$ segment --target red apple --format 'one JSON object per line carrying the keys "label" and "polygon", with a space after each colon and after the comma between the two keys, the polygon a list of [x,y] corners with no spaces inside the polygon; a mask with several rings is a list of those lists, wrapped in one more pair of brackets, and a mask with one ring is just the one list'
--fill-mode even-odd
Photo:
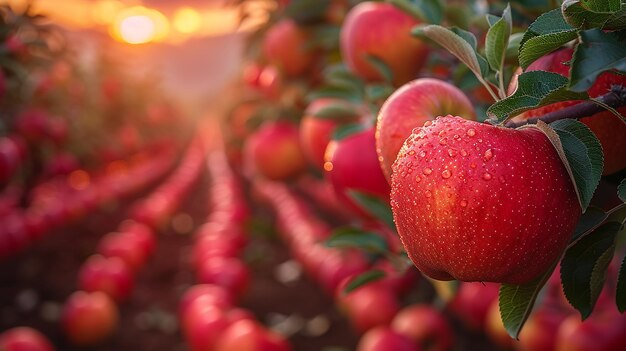
{"label": "red apple", "polygon": [[227,316],[224,310],[212,305],[201,305],[189,310],[184,317],[181,327],[186,341],[192,351],[212,351],[217,341],[221,334],[230,324]]}
{"label": "red apple", "polygon": [[560,327],[556,336],[556,351],[593,351],[597,350],[608,351],[622,351],[626,342],[626,315],[619,314],[615,309],[614,313],[607,315],[592,314],[592,316],[584,321],[581,321],[579,315],[573,315],[564,320]]}
{"label": "red apple", "polygon": [[450,311],[454,314],[469,328],[478,331],[483,330],[488,314],[488,312],[493,302],[497,302],[498,297],[499,285],[491,283],[474,283],[462,282],[454,298],[449,302],[448,307]]}
{"label": "red apple", "polygon": [[409,137],[414,128],[423,126],[426,121],[431,121],[439,116],[454,115],[473,120],[476,118],[472,104],[462,91],[447,82],[430,78],[421,78],[405,84],[391,95],[383,105],[378,115],[376,130],[376,149],[381,167],[387,179],[391,179],[392,165],[405,140]]}
{"label": "red apple", "polygon": [[139,270],[143,266],[147,259],[146,250],[142,239],[132,234],[113,232],[104,236],[100,241],[97,250],[98,253],[106,257],[119,257],[131,268],[135,271]]}
{"label": "red apple", "polygon": [[406,141],[393,166],[391,204],[399,235],[413,263],[425,274],[435,279],[492,282],[515,284],[528,283],[549,269],[565,248],[581,214],[573,183],[555,149],[545,134],[534,126],[516,130],[468,121],[459,117],[448,116],[439,118],[413,133]]}
{"label": "red apple", "polygon": [[118,229],[120,233],[124,233],[124,236],[128,237],[130,241],[136,242],[142,249],[146,256],[152,255],[156,247],[156,240],[154,232],[150,227],[145,224],[131,220],[124,220],[120,225]]}
{"label": "red apple", "polygon": [[[505,328],[502,322],[499,307],[498,301],[494,301],[489,308],[486,318],[485,323],[485,332],[492,342],[497,345],[501,348],[506,349],[512,349],[514,345],[519,345],[514,339],[510,337]],[[528,325],[526,325],[522,331],[525,332]]]}
{"label": "red apple", "polygon": [[0,184],[10,179],[12,175],[16,172],[19,167],[21,163],[21,159],[19,146],[13,138],[6,137],[2,137],[0,140]]}
{"label": "red apple", "polygon": [[99,255],[92,255],[82,266],[78,275],[78,285],[80,289],[89,292],[100,291],[105,293],[118,302],[126,299],[132,291],[134,284],[134,279],[133,272],[121,258],[115,256],[106,258]]}
{"label": "red apple", "polygon": [[367,56],[375,56],[387,64],[393,73],[393,82],[398,86],[415,78],[428,57],[428,46],[420,40],[411,36],[411,29],[420,23],[414,18],[391,4],[371,1],[365,1],[353,7],[347,15],[340,34],[340,47],[343,60],[352,71],[369,80],[378,80],[382,78],[374,66],[367,61]]}
{"label": "red apple", "polygon": [[[598,138],[602,145],[604,157],[604,174],[611,174],[626,167],[626,137],[626,125],[619,118],[608,111],[604,111],[587,118],[579,120],[587,125]],[[526,70],[528,72],[537,70],[553,72],[568,77],[570,70],[569,62],[572,58],[573,48],[564,48],[549,54],[532,63]],[[594,84],[588,91],[590,97],[596,97],[608,93],[613,85],[626,85],[626,77],[616,73],[606,72],[598,76]],[[518,121],[543,115],[550,112],[559,110],[565,107],[580,103],[580,101],[570,101],[553,104],[525,112],[513,119]],[[622,115],[626,115],[626,106],[617,109]]]}
{"label": "red apple", "polygon": [[323,118],[316,116],[319,111],[332,105],[344,106],[349,109],[354,107],[344,100],[332,98],[320,98],[312,102],[305,111],[300,124],[300,139],[303,151],[309,162],[322,171],[324,164],[324,157],[327,146],[331,140],[332,134],[336,127],[347,122],[356,120],[356,116],[338,116],[331,118]]}
{"label": "red apple", "polygon": [[214,284],[226,288],[229,292],[235,296],[241,296],[247,288],[250,280],[250,274],[245,264],[240,260],[236,258],[220,257],[210,257],[202,262],[198,268],[197,272],[198,282],[205,284]]}
{"label": "red apple", "polygon": [[197,284],[187,289],[180,300],[179,311],[179,315],[182,320],[189,310],[194,310],[190,306],[198,302],[195,301],[201,300],[200,304],[212,305],[225,310],[231,308],[234,304],[233,298],[229,292],[223,287],[211,284]]}
{"label": "red apple", "polygon": [[556,338],[561,325],[569,315],[562,310],[545,306],[540,306],[540,308],[533,313],[527,321],[519,336],[519,343],[517,349],[521,351],[553,351],[556,347]]}
{"label": "red apple", "polygon": [[377,197],[386,203],[389,199],[390,188],[380,167],[375,149],[374,127],[350,135],[340,140],[334,140],[329,143],[326,152],[325,175],[334,188],[341,200],[353,208],[358,213],[363,213],[362,209],[350,199],[348,192],[352,190],[364,193],[368,195]]}
{"label": "red apple", "polygon": [[354,328],[360,332],[364,332],[378,326],[388,326],[400,308],[398,300],[394,292],[389,286],[382,284],[372,283],[361,286],[351,292],[345,293],[344,288],[349,280],[347,280],[339,286],[336,293],[339,307],[347,316]]}
{"label": "red apple", "polygon": [[315,58],[315,54],[310,45],[309,35],[292,20],[288,19],[284,19],[271,27],[266,34],[262,44],[265,57],[269,62],[275,65],[286,74],[290,76],[296,76],[301,74],[311,67]]}
{"label": "red apple", "polygon": [[434,351],[442,351],[451,350],[454,342],[454,334],[452,329],[443,314],[439,311],[428,305],[414,305],[403,309],[397,314],[391,323],[391,329],[399,334],[404,335],[425,350]]}
{"label": "red apple", "polygon": [[241,320],[230,325],[220,336],[213,351],[288,351],[292,349],[283,338],[276,334],[263,328],[255,322],[250,320]]}
{"label": "red apple", "polygon": [[82,291],[77,291],[70,296],[64,305],[61,322],[64,330],[67,336],[72,343],[79,346],[89,346],[97,344],[112,335],[117,327],[119,318],[117,308],[115,304],[108,295],[102,292],[98,292],[89,293]]}
{"label": "red apple", "polygon": [[17,118],[15,128],[24,138],[31,142],[38,142],[47,135],[49,119],[48,113],[41,109],[35,108],[30,108],[18,114]]}
{"label": "red apple", "polygon": [[397,351],[417,351],[421,350],[407,337],[387,327],[381,327],[383,326],[371,329],[364,334],[358,344],[356,350],[359,351],[388,351],[392,350]]}
{"label": "red apple", "polygon": [[14,327],[16,328],[9,329],[0,334],[0,350],[5,351],[54,351],[55,349],[49,340],[42,334],[38,331],[29,327]]}
{"label": "red apple", "polygon": [[306,164],[300,145],[297,126],[289,122],[284,121],[282,122],[270,122],[266,123],[250,137],[245,146],[245,157],[250,165],[261,175],[272,180],[284,180],[297,176],[305,170]]}

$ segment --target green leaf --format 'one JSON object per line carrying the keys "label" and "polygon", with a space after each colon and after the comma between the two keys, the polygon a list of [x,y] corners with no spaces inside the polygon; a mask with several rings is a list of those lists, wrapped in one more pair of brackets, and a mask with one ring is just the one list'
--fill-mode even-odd
{"label": "green leaf", "polygon": [[622,262],[621,267],[618,274],[617,286],[616,295],[616,303],[619,311],[623,314],[626,309],[626,256]]}
{"label": "green leaf", "polygon": [[499,304],[501,319],[508,334],[513,338],[517,339],[522,328],[528,318],[529,317],[538,295],[542,288],[548,280],[556,265],[556,261],[552,267],[548,270],[543,275],[532,282],[524,285],[516,285],[502,284],[499,291]]}
{"label": "green leaf", "polygon": [[565,295],[571,305],[579,311],[583,319],[587,318],[591,313],[604,284],[606,276],[606,270],[613,256],[615,248],[615,237],[622,224],[614,222],[608,222],[597,228],[593,233],[582,238],[573,246],[567,250],[561,264],[561,279]]}
{"label": "green leaf", "polygon": [[581,122],[571,119],[557,120],[549,125],[556,131],[558,135],[567,159],[568,170],[573,180],[582,210],[585,211],[588,206],[601,178],[603,169],[603,154],[601,145],[597,138],[589,128]]}
{"label": "green leaf", "polygon": [[509,42],[506,51],[505,56],[507,60],[515,58],[516,60],[519,55],[519,50],[521,41],[523,38],[524,33],[513,33],[509,39]]}
{"label": "green leaf", "polygon": [[594,83],[599,75],[606,71],[614,70],[626,72],[626,45],[623,44],[626,40],[626,30],[614,32],[605,32],[599,29],[591,29],[580,33],[581,42],[575,49],[571,65],[571,73],[569,86],[569,90],[579,92],[587,91]]}
{"label": "green leaf", "polygon": [[364,231],[356,228],[339,228],[331,233],[331,235],[325,242],[326,247],[341,248],[356,248],[373,253],[384,253],[388,251],[388,246],[386,240],[382,236],[375,232]]}
{"label": "green leaf", "polygon": [[574,93],[567,90],[566,86],[568,82],[567,78],[555,73],[540,71],[529,71],[521,74],[518,79],[518,87],[514,94],[490,106],[487,112],[489,118],[496,119],[497,123],[502,123],[514,116],[528,110],[558,102],[572,100],[588,100],[589,96],[585,93]]}
{"label": "green leaf", "polygon": [[395,224],[393,220],[393,215],[389,204],[384,202],[379,198],[375,196],[369,195],[359,191],[355,190],[349,190],[348,193],[349,197],[357,203],[361,207],[376,218],[380,220],[388,226],[389,228],[396,229]]}
{"label": "green leaf", "polygon": [[578,222],[570,241],[570,246],[577,242],[581,238],[594,230],[608,218],[608,214],[600,208],[592,206],[590,206],[582,215]]}
{"label": "green leaf", "polygon": [[618,186],[618,196],[625,204],[626,202],[626,179],[623,179]]}
{"label": "green leaf", "polygon": [[503,16],[495,23],[491,26],[487,33],[485,45],[485,54],[490,67],[496,71],[501,71],[504,64],[505,53],[507,48],[512,29],[512,23],[510,6],[507,5],[503,13]]}
{"label": "green leaf", "polygon": [[367,55],[365,58],[377,71],[382,79],[384,81],[389,83],[393,81],[393,73],[390,67],[383,60],[378,57],[371,55]]}
{"label": "green leaf", "polygon": [[346,286],[344,290],[345,293],[349,293],[364,285],[381,279],[385,277],[386,273],[380,270],[370,270],[360,274],[350,281]]}
{"label": "green leaf", "polygon": [[570,41],[576,39],[577,35],[577,29],[566,23],[559,9],[555,9],[540,16],[530,25],[523,38],[520,44],[519,57],[520,66],[525,69],[533,62],[537,59],[555,50]]}
{"label": "green leaf", "polygon": [[361,131],[365,130],[366,127],[362,124],[358,123],[355,123],[351,124],[341,125],[334,129],[332,136],[332,140],[341,140],[351,135]]}
{"label": "green leaf", "polygon": [[321,119],[342,120],[349,120],[358,118],[360,115],[359,111],[352,105],[346,102],[341,102],[337,101],[329,104],[319,109],[313,113],[313,117],[314,116]]}
{"label": "green leaf", "polygon": [[[486,60],[479,55],[476,51],[476,38],[470,33],[457,28],[454,31],[438,25],[418,26],[412,30],[412,35],[433,41],[447,50],[467,66],[478,77],[484,77],[487,73],[487,69]],[[479,56],[483,63],[479,62]]]}
{"label": "green leaf", "polygon": [[566,21],[573,26],[585,29],[596,28],[608,30],[626,29],[626,1],[620,4],[620,0],[565,0],[562,5],[561,9]]}
{"label": "green leaf", "polygon": [[387,99],[395,90],[390,85],[386,84],[370,84],[365,87],[365,94],[368,100],[376,102],[377,101],[383,101]]}
{"label": "green leaf", "polygon": [[444,7],[441,0],[387,0],[387,1],[408,14],[424,22],[432,24],[439,24],[443,20],[444,12]]}

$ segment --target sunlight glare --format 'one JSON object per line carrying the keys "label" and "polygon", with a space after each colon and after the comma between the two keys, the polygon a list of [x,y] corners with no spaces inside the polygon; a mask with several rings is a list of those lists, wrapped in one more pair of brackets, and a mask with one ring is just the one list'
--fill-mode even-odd
{"label": "sunlight glare", "polygon": [[199,30],[201,26],[201,17],[199,13],[195,9],[188,7],[182,7],[175,12],[173,19],[173,26],[178,32],[187,34],[195,32]]}

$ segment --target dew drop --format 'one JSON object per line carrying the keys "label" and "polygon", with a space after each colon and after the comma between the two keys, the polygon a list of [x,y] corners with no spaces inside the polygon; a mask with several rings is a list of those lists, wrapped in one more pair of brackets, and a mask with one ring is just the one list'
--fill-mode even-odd
{"label": "dew drop", "polygon": [[447,140],[445,138],[441,138],[440,140],[439,138],[439,144],[444,145],[445,145],[447,144]]}
{"label": "dew drop", "polygon": [[464,150],[462,149],[460,152],[463,157],[464,155],[464,157],[468,155],[468,153]]}
{"label": "dew drop", "polygon": [[504,184],[506,181],[505,177],[504,176],[500,176],[499,179],[500,182]]}
{"label": "dew drop", "polygon": [[431,191],[427,190],[426,190],[424,194],[426,196],[424,197],[430,198],[432,195]]}
{"label": "dew drop", "polygon": [[457,151],[454,149],[448,149],[448,155],[453,158],[457,155]]}
{"label": "dew drop", "polygon": [[426,156],[426,152],[422,150],[419,154],[419,156],[423,158],[424,157]]}
{"label": "dew drop", "polygon": [[456,140],[459,140],[460,138],[461,137],[457,134],[454,134],[453,138]]}
{"label": "dew drop", "polygon": [[492,149],[487,149],[484,154],[483,159],[486,161],[488,161],[493,158],[493,153]]}
{"label": "dew drop", "polygon": [[475,163],[471,163],[473,164],[470,164],[471,169],[472,168],[476,168],[476,164]]}
{"label": "dew drop", "polygon": [[463,200],[460,202],[460,206],[462,207],[466,207],[468,204],[469,203],[465,200]]}
{"label": "dew drop", "polygon": [[468,136],[473,137],[476,133],[474,129],[468,129],[466,133]]}
{"label": "dew drop", "polygon": [[424,168],[423,170],[423,174],[428,175],[432,173],[432,169],[430,168]]}
{"label": "dew drop", "polygon": [[421,182],[421,177],[420,176],[416,176],[415,179],[415,180],[417,183]]}
{"label": "dew drop", "polygon": [[411,156],[415,155],[415,151],[414,150],[410,150],[408,153],[409,156]]}
{"label": "dew drop", "polygon": [[488,181],[492,179],[492,175],[490,173],[486,172],[485,172],[482,177],[483,179]]}
{"label": "dew drop", "polygon": [[451,177],[451,171],[446,169],[447,170],[442,171],[442,175],[441,173],[442,178],[447,179]]}
{"label": "dew drop", "polygon": [[412,129],[412,134],[416,134],[420,133],[421,129],[420,127],[417,127]]}
{"label": "dew drop", "polygon": [[423,126],[426,127],[428,127],[432,125],[432,121],[426,121]]}
{"label": "dew drop", "polygon": [[441,138],[442,137],[446,135],[446,131],[445,130],[441,130],[438,134]]}

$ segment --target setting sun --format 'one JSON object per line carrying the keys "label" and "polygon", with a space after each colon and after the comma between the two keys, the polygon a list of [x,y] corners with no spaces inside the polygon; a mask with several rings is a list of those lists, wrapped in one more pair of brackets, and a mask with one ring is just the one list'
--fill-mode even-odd
{"label": "setting sun", "polygon": [[117,18],[112,29],[112,35],[119,40],[131,44],[141,44],[158,41],[162,39],[166,36],[169,29],[167,18],[158,11],[141,7],[132,7],[120,13]]}

